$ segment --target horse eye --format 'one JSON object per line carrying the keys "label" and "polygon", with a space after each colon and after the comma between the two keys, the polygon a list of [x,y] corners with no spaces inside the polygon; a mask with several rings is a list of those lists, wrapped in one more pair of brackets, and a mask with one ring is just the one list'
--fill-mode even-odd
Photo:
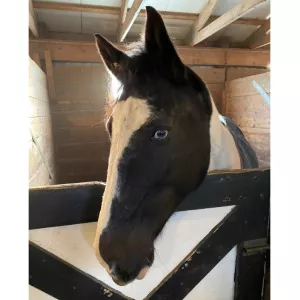
{"label": "horse eye", "polygon": [[168,134],[168,130],[160,130],[156,131],[153,138],[158,140],[162,140],[166,138]]}

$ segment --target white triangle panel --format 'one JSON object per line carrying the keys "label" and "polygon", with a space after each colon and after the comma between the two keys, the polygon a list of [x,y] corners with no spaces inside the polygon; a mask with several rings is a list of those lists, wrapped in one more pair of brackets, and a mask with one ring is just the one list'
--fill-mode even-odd
{"label": "white triangle panel", "polygon": [[[106,283],[113,288],[132,298],[137,300],[144,299],[163,279],[166,275],[178,265],[182,260],[211,230],[215,226],[229,213],[232,207],[222,207],[209,209],[180,212],[173,215],[167,223],[162,233],[158,238],[155,246],[156,250],[155,260],[146,277],[140,281],[137,280],[127,286],[121,287],[115,284],[103,268],[98,262],[93,252],[92,245],[96,228],[96,223],[91,223],[42,229],[30,230],[30,240],[40,246],[49,251],[87,273]],[[215,275],[210,279],[206,285],[201,282],[187,297],[188,300],[197,300],[201,299],[210,300],[218,300],[212,297],[208,298],[203,293],[207,285],[211,292],[211,287],[218,288],[218,286],[223,286],[224,281],[223,274],[231,274],[235,264],[231,259],[233,254],[231,254],[230,259],[224,260],[215,268]],[[224,297],[222,300],[230,300],[231,292],[230,287],[223,292]],[[233,277],[232,276],[231,286],[233,283]]]}

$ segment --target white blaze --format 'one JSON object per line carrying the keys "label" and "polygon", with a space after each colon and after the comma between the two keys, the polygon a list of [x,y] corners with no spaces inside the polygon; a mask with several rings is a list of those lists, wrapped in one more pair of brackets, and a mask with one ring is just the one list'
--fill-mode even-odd
{"label": "white blaze", "polygon": [[143,124],[145,124],[150,117],[151,113],[150,108],[146,101],[131,97],[126,100],[118,102],[116,105],[112,115],[113,120],[112,125],[112,129],[111,146],[109,158],[106,185],[103,197],[101,210],[99,216],[94,244],[94,250],[99,261],[107,270],[109,272],[108,267],[101,257],[99,251],[99,247],[100,235],[107,225],[109,221],[111,205],[113,199],[118,192],[118,188],[117,184],[118,180],[118,166],[124,150],[128,146],[130,139],[134,132],[138,130]]}

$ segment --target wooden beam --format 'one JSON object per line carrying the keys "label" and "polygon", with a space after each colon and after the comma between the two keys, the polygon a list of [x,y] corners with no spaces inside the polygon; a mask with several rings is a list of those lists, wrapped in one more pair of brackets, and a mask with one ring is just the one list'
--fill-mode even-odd
{"label": "wooden beam", "polygon": [[270,25],[271,19],[267,19],[265,24],[261,26],[252,34],[250,36],[244,43],[244,47],[249,48],[251,48],[266,36],[266,35],[270,30]]}
{"label": "wooden beam", "polygon": [[29,28],[35,37],[38,37],[39,35],[38,28],[37,24],[38,24],[34,9],[33,7],[32,0],[29,0]]}
{"label": "wooden beam", "polygon": [[[217,66],[234,66],[257,67],[266,67],[270,62],[270,50],[264,50],[234,49],[211,48],[189,47],[177,46],[176,49],[183,63],[190,65]],[[52,60],[57,61],[82,62],[101,62],[101,59],[97,51],[95,44],[91,42],[76,42],[52,40],[32,39],[29,44],[29,49],[30,53],[38,52],[43,58],[45,50],[51,50]],[[125,49],[125,46],[119,43],[118,48]]]}
{"label": "wooden beam", "polygon": [[260,48],[266,46],[270,44],[270,34],[265,35],[260,41],[259,41],[255,43],[250,46],[251,49],[255,49]]}
{"label": "wooden beam", "polygon": [[50,98],[50,100],[54,100],[56,95],[55,90],[55,84],[54,79],[53,68],[52,59],[51,50],[47,49],[44,52],[45,63],[46,69],[46,73],[48,86],[48,90]]}
{"label": "wooden beam", "polygon": [[[117,7],[102,6],[94,5],[90,5],[70,3],[47,2],[37,1],[33,1],[33,7],[39,9],[45,9],[66,11],[83,12],[102,14],[115,15],[120,15],[120,9]],[[193,13],[184,13],[176,12],[160,11],[160,13],[164,19],[172,19],[179,20],[194,21],[198,18],[199,14]],[[247,25],[260,26],[264,24],[266,20],[252,19],[238,19],[233,22],[233,24],[242,24]],[[140,10],[139,17],[146,17],[146,10]],[[217,16],[211,16],[207,22],[212,22],[219,18]]]}
{"label": "wooden beam", "polygon": [[121,28],[120,38],[119,41],[121,42],[123,41],[134,22],[137,17],[145,0],[134,0],[134,1],[131,7]]}
{"label": "wooden beam", "polygon": [[120,12],[119,24],[117,40],[120,41],[121,36],[122,26],[124,23],[126,18],[128,5],[128,0],[122,0],[121,13]]}
{"label": "wooden beam", "polygon": [[237,5],[214,21],[197,33],[193,41],[192,40],[192,45],[195,45],[212,35],[221,29],[229,25],[241,17],[248,12],[256,7],[260,4],[266,1],[267,0],[244,0],[242,3]]}
{"label": "wooden beam", "polygon": [[196,36],[196,35],[203,27],[205,25],[212,14],[216,5],[218,1],[219,0],[207,0],[206,4],[200,13],[191,30],[188,36],[188,44],[191,45]]}

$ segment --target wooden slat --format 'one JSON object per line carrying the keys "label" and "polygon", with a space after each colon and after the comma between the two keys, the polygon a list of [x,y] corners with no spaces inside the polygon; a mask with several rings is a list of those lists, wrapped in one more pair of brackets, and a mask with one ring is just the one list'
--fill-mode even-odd
{"label": "wooden slat", "polygon": [[45,59],[46,71],[48,87],[48,91],[49,93],[50,99],[55,99],[55,86],[53,73],[53,69],[51,51],[49,50],[45,50],[44,55]]}
{"label": "wooden slat", "polygon": [[37,22],[35,12],[33,7],[32,0],[29,0],[29,27],[35,37],[38,37],[39,35]]}
{"label": "wooden slat", "polygon": [[118,41],[122,42],[126,36],[131,27],[138,15],[145,0],[134,0],[134,1],[130,9],[122,26],[120,36],[120,40]]}
{"label": "wooden slat", "polygon": [[98,161],[96,160],[108,161],[109,151],[109,140],[107,136],[106,140],[100,140],[93,143],[82,143],[62,145],[58,145],[57,148],[56,156],[58,160],[63,159],[78,159],[93,160]]}
{"label": "wooden slat", "polygon": [[189,42],[188,43],[189,45],[193,45],[193,42],[196,36],[196,35],[203,27],[207,22],[212,14],[216,5],[218,1],[219,0],[207,0],[206,4],[203,9],[200,13],[189,34],[188,37]]}
{"label": "wooden slat", "polygon": [[[270,51],[268,50],[231,49],[186,47],[178,46],[176,49],[181,59],[185,64],[190,65],[215,66],[242,66],[251,67],[255,66],[260,67],[266,67],[270,62]],[[94,43],[86,42],[74,42],[50,40],[30,40],[30,53],[37,52],[44,56],[44,50],[50,50],[54,61],[85,62],[101,62],[101,59],[97,51]],[[118,47],[124,49],[122,45]]]}
{"label": "wooden slat", "polygon": [[104,129],[104,127],[68,127],[70,128],[66,128],[56,129],[55,132],[56,137],[60,144],[61,145],[84,143],[88,144],[89,143],[93,143],[99,141],[106,140],[107,138],[107,134]]}
{"label": "wooden slat", "polygon": [[258,5],[266,1],[267,0],[244,0],[242,3],[237,5],[226,13],[219,17],[218,19],[211,23],[207,26],[197,33],[191,44],[195,45],[207,38],[221,29],[229,25],[241,17],[248,12],[253,9]]}
{"label": "wooden slat", "polygon": [[269,18],[264,25],[261,26],[252,34],[250,36],[244,43],[244,47],[254,49],[252,48],[256,48],[252,46],[256,44],[261,40],[262,40],[269,31],[270,29],[270,25],[271,19]]}
{"label": "wooden slat", "polygon": [[91,129],[91,128],[103,126],[104,125],[103,116],[99,111],[95,111],[92,110],[88,111],[80,111],[54,112],[52,116],[53,122],[54,123],[56,128],[82,127],[86,127]]}
{"label": "wooden slat", "polygon": [[[60,10],[64,11],[85,12],[91,13],[104,14],[119,15],[121,10],[117,7],[102,6],[94,5],[90,5],[70,3],[50,2],[34,1],[33,6],[35,8],[41,9]],[[189,20],[194,21],[198,18],[198,14],[194,13],[184,13],[176,12],[160,11],[160,13],[164,19]],[[250,19],[239,19],[233,22],[235,24],[241,24],[259,26],[265,23],[265,20],[254,19]],[[146,17],[146,11],[142,9],[139,13],[139,17]],[[210,22],[216,20],[219,16],[211,16],[209,19]]]}
{"label": "wooden slat", "polygon": [[121,9],[119,22],[118,35],[117,40],[120,41],[121,36],[122,26],[124,23],[126,18],[128,5],[128,0],[122,0],[122,4]]}
{"label": "wooden slat", "polygon": [[256,81],[270,96],[270,72],[265,73],[229,81],[225,83],[225,92],[226,98],[224,115],[234,120],[240,128],[253,148],[258,158],[260,167],[268,166],[270,161],[270,107],[259,93],[253,86],[253,81]]}

